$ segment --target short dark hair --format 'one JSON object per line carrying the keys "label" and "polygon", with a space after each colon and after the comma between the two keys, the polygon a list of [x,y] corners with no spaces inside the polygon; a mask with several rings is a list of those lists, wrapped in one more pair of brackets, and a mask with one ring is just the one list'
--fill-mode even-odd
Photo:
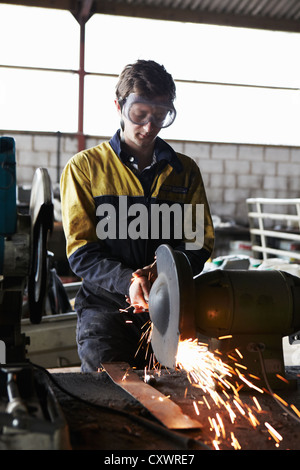
{"label": "short dark hair", "polygon": [[166,96],[172,103],[176,96],[176,87],[172,76],[166,71],[165,67],[151,60],[137,60],[135,63],[126,65],[120,75],[116,88],[116,93],[117,99],[126,98],[129,94],[134,92],[151,99],[157,96]]}

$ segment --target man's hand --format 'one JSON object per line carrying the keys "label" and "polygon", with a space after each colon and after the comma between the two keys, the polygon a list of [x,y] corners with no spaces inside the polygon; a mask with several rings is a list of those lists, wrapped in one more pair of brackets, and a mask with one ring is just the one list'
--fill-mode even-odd
{"label": "man's hand", "polygon": [[153,283],[157,276],[156,261],[153,264],[137,270],[133,274],[133,276],[129,291],[129,298],[127,300],[130,305],[134,307],[134,313],[138,313],[143,311],[148,310],[148,303],[150,290]]}
{"label": "man's hand", "polygon": [[127,300],[130,304],[130,305],[134,307],[134,313],[139,313],[143,311],[148,310],[148,303],[150,288],[150,283],[146,276],[134,276],[131,283],[129,291],[129,299]]}
{"label": "man's hand", "polygon": [[156,261],[152,263],[152,264],[140,269],[136,270],[133,274],[133,276],[146,276],[149,281],[151,285],[152,285],[155,280],[157,276],[157,268]]}

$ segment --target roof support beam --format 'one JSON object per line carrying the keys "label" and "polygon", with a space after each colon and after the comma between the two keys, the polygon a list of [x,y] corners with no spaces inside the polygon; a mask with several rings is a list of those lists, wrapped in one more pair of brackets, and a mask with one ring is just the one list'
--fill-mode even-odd
{"label": "roof support beam", "polygon": [[80,57],[79,64],[79,89],[78,112],[78,128],[77,132],[78,136],[78,152],[86,148],[85,142],[84,127],[84,97],[85,75],[86,75],[85,68],[85,27],[87,22],[93,14],[92,9],[94,0],[81,0],[78,4],[77,8],[77,12],[73,12],[73,14],[80,26],[80,49],[79,53]]}

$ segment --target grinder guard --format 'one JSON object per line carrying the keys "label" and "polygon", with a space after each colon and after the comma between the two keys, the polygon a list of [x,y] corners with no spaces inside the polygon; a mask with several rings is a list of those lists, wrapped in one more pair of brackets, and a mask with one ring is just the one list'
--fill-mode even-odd
{"label": "grinder guard", "polygon": [[167,245],[161,245],[156,252],[158,276],[151,289],[149,299],[149,312],[152,323],[152,334],[151,341],[157,360],[169,368],[175,368],[178,345],[180,339],[186,339],[196,336],[194,310],[194,288],[192,272],[190,264],[185,254],[178,251],[174,251]]}

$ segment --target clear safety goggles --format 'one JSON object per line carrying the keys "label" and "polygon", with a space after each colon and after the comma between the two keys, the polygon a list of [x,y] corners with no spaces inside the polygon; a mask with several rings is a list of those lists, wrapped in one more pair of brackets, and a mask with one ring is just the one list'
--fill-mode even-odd
{"label": "clear safety goggles", "polygon": [[169,127],[174,121],[176,116],[176,111],[173,105],[169,103],[149,100],[134,93],[132,93],[124,100],[119,100],[122,107],[122,112],[125,118],[129,119],[134,124],[143,126],[147,124],[151,121],[156,127],[163,128]]}

